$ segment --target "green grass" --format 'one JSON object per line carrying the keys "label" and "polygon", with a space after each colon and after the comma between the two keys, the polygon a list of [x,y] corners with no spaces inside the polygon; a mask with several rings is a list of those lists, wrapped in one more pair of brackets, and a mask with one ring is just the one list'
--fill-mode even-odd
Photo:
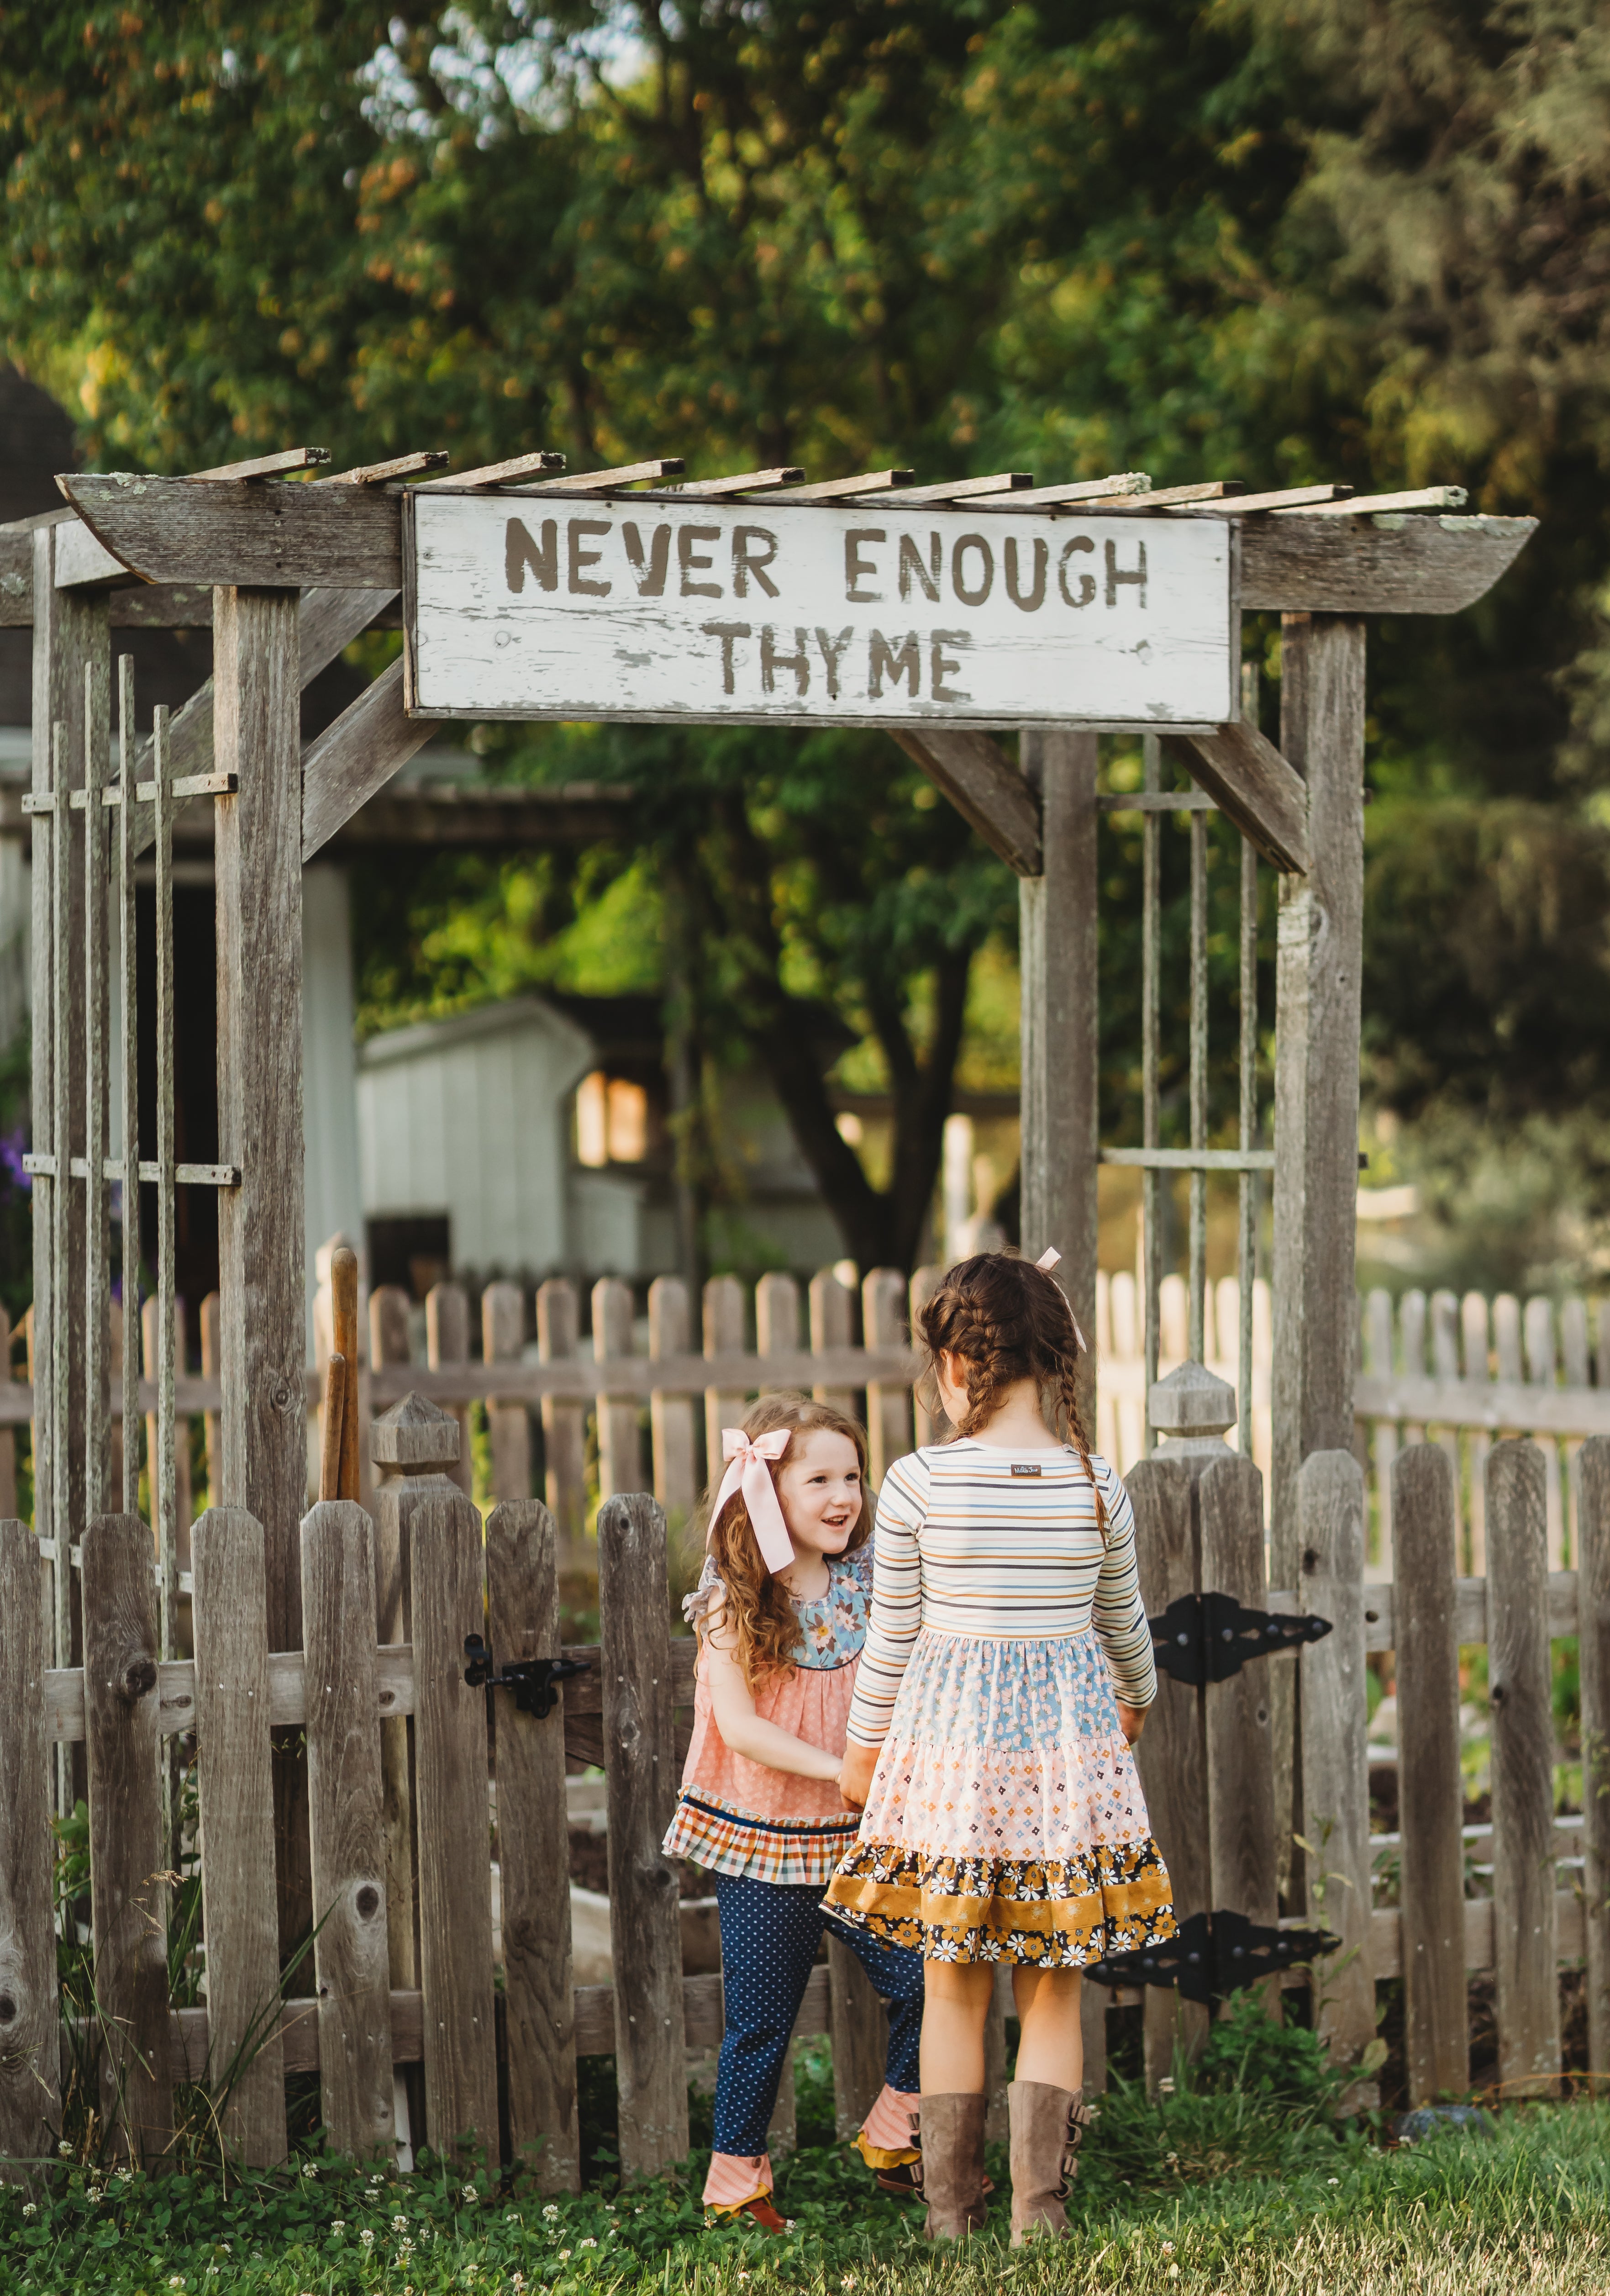
{"label": "green grass", "polygon": [[829,2296],[1000,2296],[1000,2291],[1195,2296],[1195,2292],[1483,2296],[1610,2290],[1610,2103],[1509,2108],[1487,2136],[1445,2134],[1416,2149],[1385,2149],[1377,2130],[1331,2122],[1328,2080],[1307,2034],[1268,2028],[1249,2004],[1216,2031],[1206,2061],[1156,2103],[1121,2083],[1103,2100],[1072,2204],[1069,2241],[1014,2256],[1006,2249],[1006,2164],[996,2157],[990,2231],[959,2251],[929,2250],[918,2237],[919,2210],[876,2196],[857,2159],[824,2139],[831,2093],[823,2051],[800,2066],[801,2147],[781,2169],[779,2199],[795,2224],[787,2241],[705,2224],[698,2199],[704,2158],[648,2186],[616,2191],[605,2131],[593,2130],[593,2184],[576,2200],[545,2202],[435,2168],[400,2180],[312,2157],[273,2176],[128,2177],[65,2161],[50,2192],[0,2191],[0,2296],[84,2289],[94,2295],[279,2296],[521,2296],[541,2291],[755,2296],[773,2289]]}

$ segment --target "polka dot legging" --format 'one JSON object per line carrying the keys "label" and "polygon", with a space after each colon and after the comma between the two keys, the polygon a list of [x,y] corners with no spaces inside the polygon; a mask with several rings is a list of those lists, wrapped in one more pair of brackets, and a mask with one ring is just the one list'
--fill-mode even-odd
{"label": "polka dot legging", "polygon": [[913,2095],[919,2089],[919,2051],[923,2001],[923,1957],[912,1948],[892,1946],[830,1922],[821,1909],[821,1886],[783,1884],[717,1873],[713,1878],[720,1915],[725,2030],[718,2066],[714,2134],[715,2152],[750,2158],[763,2154],[789,2040],[824,1929],[832,1931],[855,1955],[890,2012],[886,2076],[889,2087]]}

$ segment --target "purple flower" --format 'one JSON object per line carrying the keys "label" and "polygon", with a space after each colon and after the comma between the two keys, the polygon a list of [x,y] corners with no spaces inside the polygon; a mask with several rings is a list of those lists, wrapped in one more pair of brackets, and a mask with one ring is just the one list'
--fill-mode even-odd
{"label": "purple flower", "polygon": [[31,1191],[32,1176],[24,1169],[23,1158],[28,1147],[25,1128],[19,1124],[13,1130],[0,1135],[0,1165],[14,1186],[24,1192]]}

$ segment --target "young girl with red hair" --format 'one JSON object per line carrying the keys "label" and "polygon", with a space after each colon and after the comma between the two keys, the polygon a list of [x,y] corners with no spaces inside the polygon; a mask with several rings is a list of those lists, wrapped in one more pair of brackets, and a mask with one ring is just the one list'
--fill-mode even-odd
{"label": "young girl with red hair", "polygon": [[[871,1558],[863,1431],[838,1410],[800,1396],[771,1396],[750,1409],[740,1429],[723,1431],[728,1470],[712,1504],[704,1575],[687,1607],[699,1631],[694,1728],[674,1818],[664,1849],[713,1871],[721,1930],[725,2028],[716,2083],[715,2148],[704,2196],[707,2208],[780,2231],[766,2135],[794,2023],[825,1928],[821,1895],[858,1825],[839,1792],[846,1727],[868,1621]],[[887,2191],[915,2190],[918,2153],[912,2139],[923,1991],[921,1955],[834,1923],[889,2005],[887,2081],[855,2142]]]}

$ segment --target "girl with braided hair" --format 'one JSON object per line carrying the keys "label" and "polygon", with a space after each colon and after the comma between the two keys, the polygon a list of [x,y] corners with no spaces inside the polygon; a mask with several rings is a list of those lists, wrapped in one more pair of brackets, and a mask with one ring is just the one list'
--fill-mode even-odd
{"label": "girl with braided hair", "polygon": [[878,1497],[872,1616],[850,1713],[840,1789],[862,1822],[826,1894],[831,1914],[926,1956],[919,2118],[929,2237],[958,2238],[984,2223],[985,2026],[997,1964],[1010,1964],[1022,2038],[1009,2089],[1013,2243],[1067,2228],[1063,2203],[1083,2128],[1081,1968],[1174,1934],[1170,1882],[1151,1833],[1132,1751],[1156,1690],[1148,1626],[1140,1595],[1131,1505],[1119,1477],[1090,1447],[1078,1415],[1074,1372],[1084,1343],[1052,1268],[1055,1252],[1035,1265],[1007,1252],[974,1256],[952,1270],[920,1316],[933,1398],[956,1429],[956,1440],[925,1447],[889,1468]]}

